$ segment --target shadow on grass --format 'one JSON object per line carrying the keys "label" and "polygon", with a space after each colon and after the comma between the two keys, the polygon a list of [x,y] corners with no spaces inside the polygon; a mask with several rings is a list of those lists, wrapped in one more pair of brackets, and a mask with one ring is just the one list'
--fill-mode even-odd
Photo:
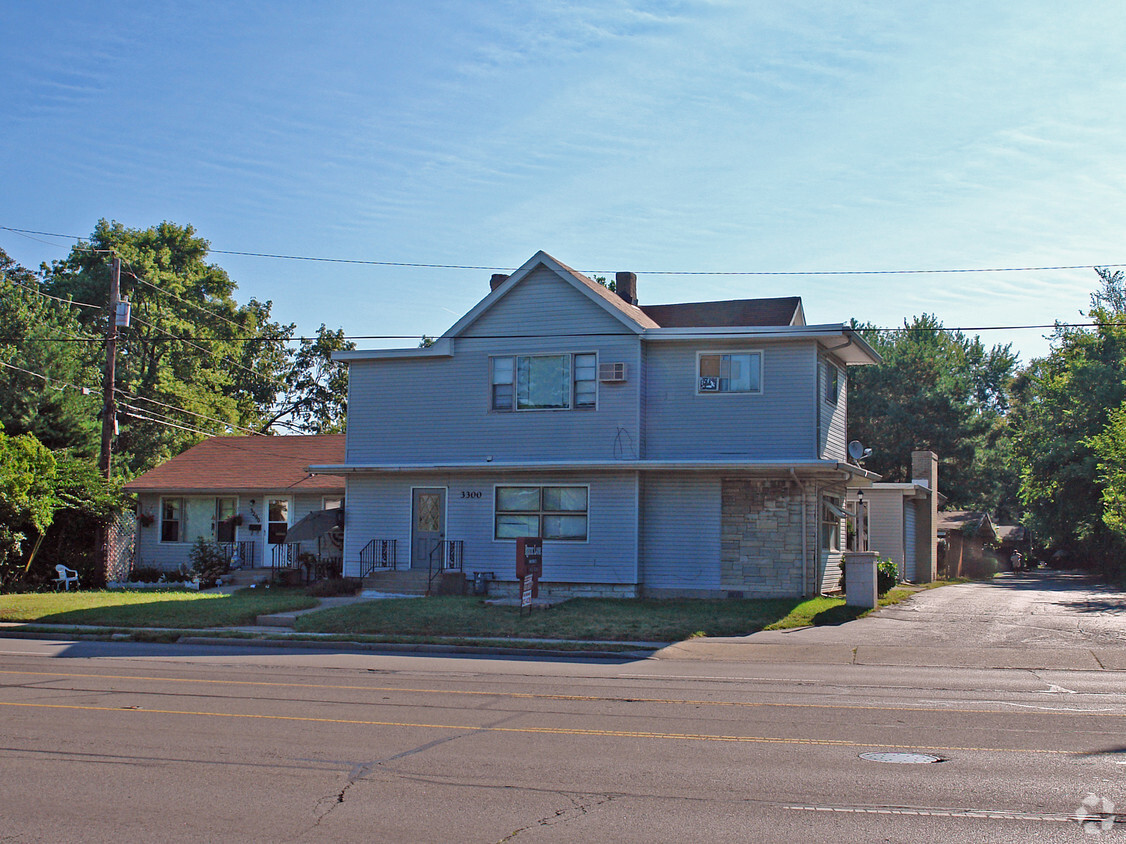
{"label": "shadow on grass", "polygon": [[[278,590],[252,592],[246,590],[230,594],[202,594],[184,591],[154,593],[82,592],[71,596],[43,595],[12,596],[11,606],[4,614],[5,620],[47,624],[60,624],[104,627],[175,628],[196,629],[254,624],[258,615],[316,606],[317,600],[300,593]],[[63,610],[67,602],[87,605]]]}
{"label": "shadow on grass", "polygon": [[856,619],[868,611],[868,608],[854,605],[840,604],[817,613],[811,617],[811,621],[814,626],[829,626],[842,624]]}

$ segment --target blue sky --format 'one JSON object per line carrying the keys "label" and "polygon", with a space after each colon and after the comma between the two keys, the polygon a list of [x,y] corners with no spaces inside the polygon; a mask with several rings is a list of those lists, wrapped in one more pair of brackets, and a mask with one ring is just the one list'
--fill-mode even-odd
{"label": "blue sky", "polygon": [[[1126,80],[1118,54],[1126,38],[1126,3],[1047,3],[595,2],[29,3],[0,0],[5,33],[0,72],[5,131],[0,146],[0,226],[88,236],[101,216],[141,228],[166,220],[192,224],[216,249],[397,262],[516,267],[541,248],[583,271],[635,270],[643,303],[801,294],[810,322],[869,321],[888,326],[925,311],[954,327],[1076,320],[1097,280],[1092,270],[942,275],[667,276],[663,271],[816,271],[1116,264],[1126,262]],[[273,299],[275,316],[311,334],[323,322],[353,335],[440,334],[488,291],[489,270],[417,269],[214,255],[239,284],[238,299]],[[0,246],[29,267],[65,255],[71,241],[0,231]],[[1012,341],[1024,360],[1048,350],[1039,330],[982,334],[987,343]]]}

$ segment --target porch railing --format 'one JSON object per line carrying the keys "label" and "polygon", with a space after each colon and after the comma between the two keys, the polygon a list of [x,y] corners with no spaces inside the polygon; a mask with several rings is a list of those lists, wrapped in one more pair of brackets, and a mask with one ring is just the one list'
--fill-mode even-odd
{"label": "porch railing", "polygon": [[292,568],[296,566],[299,549],[299,543],[284,544],[271,546],[271,569],[275,572],[280,569]]}
{"label": "porch railing", "polygon": [[434,579],[447,571],[463,571],[463,552],[464,540],[439,540],[429,555],[428,568],[428,583],[431,592]]}
{"label": "porch railing", "polygon": [[360,551],[360,568],[362,577],[369,576],[378,569],[395,569],[397,565],[397,544],[395,539],[373,539]]}
{"label": "porch railing", "polygon": [[220,544],[229,564],[233,567],[255,568],[255,552],[256,544],[252,541],[233,541]]}

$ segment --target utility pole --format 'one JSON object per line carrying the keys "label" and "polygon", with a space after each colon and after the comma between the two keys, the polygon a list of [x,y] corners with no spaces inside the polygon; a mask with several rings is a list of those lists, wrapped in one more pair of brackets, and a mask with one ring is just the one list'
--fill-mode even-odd
{"label": "utility pole", "polygon": [[104,398],[99,469],[108,481],[112,472],[111,465],[112,443],[116,427],[115,374],[118,326],[118,305],[120,297],[120,258],[116,256],[113,259],[108,313],[109,315],[106,344],[106,360],[103,388]]}

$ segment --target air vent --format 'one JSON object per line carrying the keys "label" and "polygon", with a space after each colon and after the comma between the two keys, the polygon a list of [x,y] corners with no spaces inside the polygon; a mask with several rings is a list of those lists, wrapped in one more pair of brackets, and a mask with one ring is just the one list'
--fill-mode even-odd
{"label": "air vent", "polygon": [[627,365],[622,361],[617,363],[599,363],[598,375],[599,381],[603,383],[622,383],[627,381]]}

